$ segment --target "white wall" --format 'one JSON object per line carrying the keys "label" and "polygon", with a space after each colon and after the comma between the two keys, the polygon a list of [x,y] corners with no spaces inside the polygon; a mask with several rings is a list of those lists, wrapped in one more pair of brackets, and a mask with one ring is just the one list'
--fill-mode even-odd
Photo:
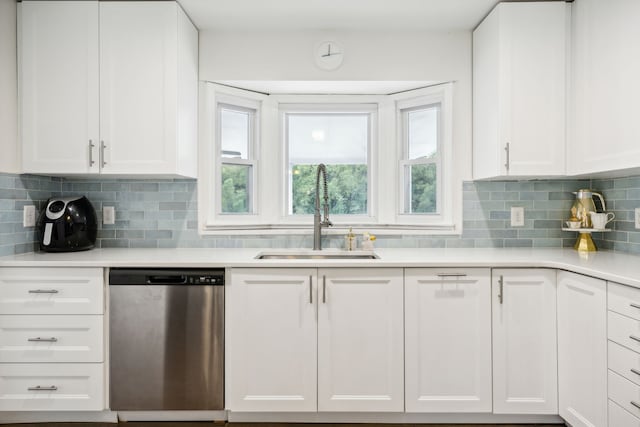
{"label": "white wall", "polygon": [[0,0],[0,172],[20,173],[19,153],[17,139],[17,81],[16,58],[16,22],[17,4],[15,0]]}

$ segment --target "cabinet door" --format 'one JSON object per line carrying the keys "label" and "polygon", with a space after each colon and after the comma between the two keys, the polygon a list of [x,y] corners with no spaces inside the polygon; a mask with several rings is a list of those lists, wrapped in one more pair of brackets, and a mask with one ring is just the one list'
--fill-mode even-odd
{"label": "cabinet door", "polygon": [[278,412],[317,411],[317,388],[316,269],[268,269],[233,269],[230,282],[226,288],[226,408],[233,411],[248,412],[255,411],[264,412],[273,411]]}
{"label": "cabinet door", "polygon": [[568,272],[558,272],[558,343],[559,397],[559,415],[574,427],[603,427],[607,425],[607,308],[606,285],[604,281]]}
{"label": "cabinet door", "polygon": [[100,2],[100,134],[105,146],[102,174],[157,174],[176,170],[177,64],[177,4],[173,2]]}
{"label": "cabinet door", "polygon": [[412,269],[405,269],[405,399],[407,412],[492,412],[491,352],[491,275],[489,269]]}
{"label": "cabinet door", "polygon": [[404,411],[403,385],[403,269],[342,269],[323,269],[319,270],[318,321],[318,411],[381,412],[400,412]]}
{"label": "cabinet door", "polygon": [[91,1],[20,2],[20,71],[21,127],[23,154],[23,172],[61,174],[99,172],[98,160],[99,128],[98,122],[99,106],[98,84],[99,80],[98,43],[98,2]]}
{"label": "cabinet door", "polygon": [[473,33],[473,140],[473,174],[476,179],[500,176],[565,175],[565,148],[566,106],[565,102],[567,17],[567,6],[559,2],[546,2],[510,3],[499,3]]}
{"label": "cabinet door", "polygon": [[558,414],[557,378],[556,299],[556,270],[534,269],[494,269],[492,272],[493,290],[493,389],[494,413],[510,414]]}
{"label": "cabinet door", "polygon": [[568,168],[570,174],[583,174],[640,167],[640,124],[637,104],[640,97],[640,57],[637,53],[640,28],[637,21],[640,14],[640,2],[632,0],[581,0],[572,3],[572,65],[570,105],[571,118],[568,145]]}

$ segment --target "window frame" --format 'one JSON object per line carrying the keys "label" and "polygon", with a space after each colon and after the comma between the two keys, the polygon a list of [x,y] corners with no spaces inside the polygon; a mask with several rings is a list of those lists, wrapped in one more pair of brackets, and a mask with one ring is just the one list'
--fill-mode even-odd
{"label": "window frame", "polygon": [[[323,230],[323,234],[343,234],[351,227],[357,232],[365,231],[389,235],[452,235],[462,233],[462,214],[452,209],[462,210],[462,178],[460,166],[453,164],[453,82],[446,83],[389,95],[269,95],[208,82],[200,82],[199,117],[198,232],[203,235],[239,235],[312,234],[313,215],[288,215],[288,191],[285,191],[288,180],[288,150],[284,145],[284,123],[282,112],[293,104],[302,109],[317,109],[319,105],[332,106],[349,111],[367,104],[375,111],[370,122],[368,183],[369,200],[368,215],[332,215],[333,227]],[[439,214],[403,214],[400,197],[401,173],[400,163],[403,159],[402,126],[398,118],[398,107],[426,101],[430,103],[441,102],[442,179],[438,181],[442,188],[438,194],[443,196]],[[214,186],[214,179],[219,170],[214,160],[220,156],[217,132],[216,103],[233,104],[244,100],[246,108],[256,108],[254,159],[254,214],[217,214],[213,197],[218,191]],[[463,148],[456,156],[466,155]]]}
{"label": "window frame", "polygon": [[[366,114],[368,123],[367,160],[367,214],[339,215],[335,214],[329,215],[334,225],[363,224],[375,224],[377,216],[376,202],[377,185],[375,181],[377,159],[375,147],[377,143],[378,104],[371,102],[359,102],[345,103],[325,102],[331,100],[323,96],[315,97],[315,103],[305,102],[301,103],[279,102],[279,120],[281,124],[280,140],[283,151],[283,159],[281,171],[281,183],[280,188],[283,195],[281,207],[282,208],[280,221],[284,224],[308,224],[313,222],[313,214],[290,214],[291,204],[291,178],[289,174],[289,148],[288,121],[289,115],[337,115]],[[351,100],[363,100],[357,96]],[[311,100],[306,95],[303,100]]]}

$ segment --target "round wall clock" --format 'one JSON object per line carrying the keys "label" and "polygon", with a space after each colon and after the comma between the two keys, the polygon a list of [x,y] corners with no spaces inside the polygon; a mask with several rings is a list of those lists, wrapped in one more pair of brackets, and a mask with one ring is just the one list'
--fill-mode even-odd
{"label": "round wall clock", "polygon": [[340,67],[344,59],[344,51],[343,47],[340,43],[333,41],[323,41],[316,46],[314,54],[315,62],[318,67],[324,70],[331,71]]}

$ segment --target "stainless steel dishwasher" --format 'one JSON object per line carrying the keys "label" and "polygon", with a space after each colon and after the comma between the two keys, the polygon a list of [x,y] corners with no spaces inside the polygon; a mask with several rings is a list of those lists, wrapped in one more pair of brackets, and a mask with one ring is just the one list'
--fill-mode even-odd
{"label": "stainless steel dishwasher", "polygon": [[224,410],[224,269],[111,269],[109,274],[110,308],[109,334],[110,340],[110,409],[123,411],[184,410]]}

